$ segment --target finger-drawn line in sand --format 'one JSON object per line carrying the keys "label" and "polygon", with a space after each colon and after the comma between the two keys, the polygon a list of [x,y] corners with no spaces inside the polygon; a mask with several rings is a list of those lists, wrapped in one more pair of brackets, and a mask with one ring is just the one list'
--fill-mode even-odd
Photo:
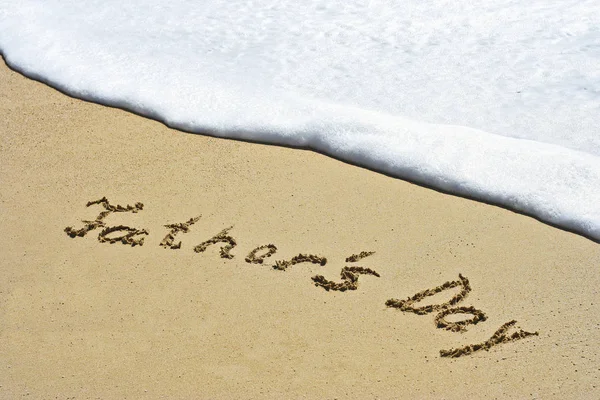
{"label": "finger-drawn line in sand", "polygon": [[[408,312],[412,312],[419,315],[423,315],[444,309],[456,304],[464,299],[471,290],[470,281],[459,273],[459,280],[455,281],[448,281],[432,289],[426,289],[405,300],[393,299],[386,300],[386,306],[400,309],[401,311]],[[445,290],[451,289],[462,285],[461,291],[445,303],[429,305],[421,307],[413,307],[413,305],[427,297],[432,296]]]}
{"label": "finger-drawn line in sand", "polygon": [[371,275],[378,277],[380,277],[379,273],[369,268],[353,266],[350,267],[346,266],[342,268],[341,273],[342,282],[338,283],[325,279],[325,277],[321,275],[316,275],[311,278],[317,287],[322,287],[327,291],[331,290],[344,292],[347,290],[357,290],[358,286],[358,279],[360,274]]}
{"label": "finger-drawn line in sand", "polygon": [[326,265],[327,261],[326,257],[322,257],[310,254],[300,254],[295,256],[290,260],[280,260],[275,262],[275,265],[273,265],[273,268],[279,270],[284,271],[288,268],[296,264],[307,262],[315,264],[319,264],[322,266]]}
{"label": "finger-drawn line in sand", "polygon": [[356,262],[361,260],[374,254],[376,253],[373,251],[363,251],[358,254],[359,255],[354,254],[346,258],[345,262]]}
{"label": "finger-drawn line in sand", "polygon": [[[73,227],[67,227],[63,230],[72,238],[79,237],[84,237],[87,233],[100,227],[104,228],[98,236],[98,241],[113,243],[119,242],[133,246],[139,245],[143,245],[144,238],[137,239],[133,238],[137,235],[148,235],[148,232],[144,229],[141,230],[121,225],[113,227],[106,227],[104,220],[107,216],[114,212],[129,212],[136,213],[143,210],[144,205],[140,202],[135,203],[134,206],[128,205],[124,207],[120,205],[112,205],[105,196],[100,199],[93,201],[89,201],[86,205],[86,207],[99,204],[103,206],[105,211],[100,212],[94,221],[82,220],[84,227],[80,229],[76,229]],[[107,235],[118,231],[128,231],[125,235],[113,238],[108,238]]]}
{"label": "finger-drawn line in sand", "polygon": [[159,245],[164,248],[177,249],[181,249],[182,242],[174,243],[175,237],[179,232],[187,233],[190,229],[190,226],[194,224],[199,220],[201,216],[199,216],[191,219],[184,223],[167,224],[163,226],[172,230],[162,239]]}
{"label": "finger-drawn line in sand", "polygon": [[88,232],[96,229],[96,228],[105,226],[105,223],[101,220],[105,217],[101,215],[107,212],[103,212],[95,221],[81,220],[84,224],[83,228],[79,229],[75,229],[74,227],[67,227],[63,230],[72,238],[79,237],[84,237]]}
{"label": "finger-drawn line in sand", "polygon": [[461,348],[455,348],[448,350],[440,350],[440,357],[448,357],[455,358],[471,354],[478,351],[483,350],[489,351],[491,347],[504,343],[515,341],[531,336],[538,336],[539,332],[528,332],[521,330],[510,335],[508,335],[508,331],[516,324],[517,320],[512,320],[502,325],[492,336],[492,337],[484,342],[478,344],[468,345]]}
{"label": "finger-drawn line in sand", "polygon": [[135,202],[134,206],[128,205],[124,207],[120,205],[112,206],[105,196],[100,199],[95,201],[91,201],[87,203],[86,207],[97,204],[101,204],[107,211],[114,212],[129,212],[136,213],[143,210],[144,205],[140,202]]}
{"label": "finger-drawn line in sand", "polygon": [[[273,244],[266,244],[268,245],[263,245],[256,248],[251,251],[245,259],[247,263],[263,264],[264,260],[269,257],[276,253],[277,247]],[[267,252],[258,256],[257,255],[258,252],[267,249],[269,250]]]}
{"label": "finger-drawn line in sand", "polygon": [[[357,290],[359,275],[363,274],[366,275],[372,275],[378,277],[380,277],[379,273],[369,268],[354,266],[346,266],[341,269],[340,275],[342,280],[340,283],[328,280],[322,275],[316,275],[311,278],[316,286],[324,288],[327,291],[331,290],[344,292],[348,290]],[[372,251],[363,251],[358,254],[353,254],[345,259],[346,262],[357,262],[376,253]]]}
{"label": "finger-drawn line in sand", "polygon": [[[435,318],[436,327],[455,332],[465,332],[468,325],[475,324],[485,321],[487,317],[484,312],[473,307],[469,306],[470,307],[461,307],[447,308],[438,313]],[[470,314],[474,316],[470,319],[451,322],[446,320],[445,317],[454,314]]]}
{"label": "finger-drawn line in sand", "polygon": [[237,244],[236,240],[227,233],[234,227],[232,226],[224,229],[210,239],[194,247],[194,251],[197,253],[203,252],[211,245],[219,243],[225,243],[225,245],[220,248],[220,257],[222,258],[231,259],[235,257],[230,252]]}
{"label": "finger-drawn line in sand", "polygon": [[[135,239],[135,236],[140,235],[148,235],[149,233],[144,229],[138,229],[122,225],[117,225],[119,226],[108,227],[102,230],[99,235],[98,239],[101,243],[105,242],[109,242],[111,244],[119,242],[123,244],[128,244],[134,247],[138,245],[142,246],[144,242],[144,237],[138,238],[140,239]],[[120,232],[124,232],[128,232],[122,236],[112,237],[108,237],[109,233]]]}

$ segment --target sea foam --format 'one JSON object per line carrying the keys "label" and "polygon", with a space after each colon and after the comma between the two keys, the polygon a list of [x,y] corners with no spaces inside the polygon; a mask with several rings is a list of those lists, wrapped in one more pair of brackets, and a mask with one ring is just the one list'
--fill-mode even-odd
{"label": "sea foam", "polygon": [[273,0],[188,1],[23,0],[0,4],[0,50],[11,67],[77,97],[134,111],[186,131],[314,149],[342,160],[453,193],[501,205],[600,240],[600,9],[596,0],[519,1],[505,0],[470,2],[443,1]]}

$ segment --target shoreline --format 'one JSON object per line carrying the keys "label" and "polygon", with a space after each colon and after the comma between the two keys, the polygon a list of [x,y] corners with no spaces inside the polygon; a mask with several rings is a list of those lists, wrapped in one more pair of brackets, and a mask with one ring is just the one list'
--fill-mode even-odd
{"label": "shoreline", "polygon": [[[268,141],[254,138],[234,137],[222,136],[216,131],[207,130],[196,131],[176,126],[172,126],[155,116],[132,110],[111,101],[106,104],[99,103],[72,95],[66,90],[46,82],[35,73],[30,76],[8,65],[0,51],[0,56],[9,69],[30,79],[50,87],[66,96],[88,103],[100,105],[133,114],[139,117],[155,121],[175,131],[196,135],[204,136],[222,140],[231,140],[238,142],[280,147],[297,150],[313,152],[346,164],[368,170],[374,173],[401,180],[440,193],[478,202],[497,207],[534,219],[539,222],[558,229],[579,235],[598,244],[600,240],[600,236],[596,236],[595,229],[589,228],[589,221],[583,221],[576,217],[562,218],[562,224],[553,220],[554,216],[545,218],[539,215],[552,215],[561,212],[561,207],[548,210],[542,208],[525,210],[527,202],[523,200],[516,201],[512,200],[513,204],[503,204],[508,201],[500,197],[500,199],[492,199],[499,194],[491,194],[493,190],[480,191],[482,190],[449,189],[429,183],[431,178],[417,178],[410,176],[400,176],[389,171],[385,168],[379,170],[370,166],[368,162],[358,162],[343,155],[330,154],[317,148],[298,146],[288,143],[272,143]],[[576,149],[566,147],[553,143],[538,142],[530,139],[506,136],[490,133],[491,137],[495,137],[505,140],[512,140],[536,143],[540,145],[550,145],[546,152],[553,148],[579,153],[586,159],[591,155]],[[473,129],[465,126],[454,125],[446,125],[450,128]],[[450,186],[462,187],[457,181]],[[445,125],[430,124],[434,126],[443,126]],[[472,186],[476,187],[476,183],[472,182]]]}
{"label": "shoreline", "polygon": [[[593,397],[598,389],[600,355],[594,349],[599,340],[597,291],[600,250],[594,242],[498,207],[447,195],[307,151],[187,134],[127,112],[74,99],[11,71],[2,63],[0,70],[2,157],[2,248],[0,355],[0,395],[11,398],[29,393],[38,399],[58,396],[152,398],[292,397],[321,398],[457,398],[477,394],[482,397]],[[435,310],[423,316],[385,306],[388,299],[403,299],[458,279],[460,274],[469,280],[470,292],[455,306],[472,306],[484,312],[487,320],[466,326],[465,333],[436,328]],[[96,221],[103,204],[85,205],[106,196],[111,205],[145,204],[138,212],[112,212],[100,221],[110,226],[125,225],[147,230],[143,245],[99,243],[100,226],[83,237],[70,238],[63,230],[67,227],[82,228],[81,220]],[[440,351],[488,341],[502,325],[514,319],[523,330],[540,334],[454,359],[440,357]],[[320,275],[339,284],[341,268],[348,265],[370,268],[381,276],[359,274],[357,290],[326,291],[310,278]],[[235,239],[230,258],[221,258],[218,243],[198,253],[193,249],[233,225],[224,235]],[[179,250],[159,246],[170,230],[163,225],[181,223],[202,215],[198,221],[175,235],[173,244],[182,241]],[[301,262],[282,271],[274,269],[275,261],[290,260],[299,253],[327,257],[325,265]],[[261,264],[244,261],[254,248],[273,243],[278,251]],[[452,288],[430,299],[430,304],[443,303],[456,294]],[[363,251],[376,253],[354,263],[344,260]]]}

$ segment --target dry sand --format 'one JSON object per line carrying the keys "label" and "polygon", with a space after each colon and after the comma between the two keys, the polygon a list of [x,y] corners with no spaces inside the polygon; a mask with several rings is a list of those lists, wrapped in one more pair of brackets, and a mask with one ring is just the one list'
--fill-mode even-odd
{"label": "dry sand", "polygon": [[[0,64],[0,217],[0,398],[68,399],[173,398],[600,398],[600,246],[589,240],[503,209],[440,193],[347,164],[311,152],[186,134],[124,111],[72,99],[40,83],[25,78]],[[436,310],[423,316],[385,306],[389,298],[403,299],[460,277],[467,277],[472,290],[456,306],[474,306],[488,318],[460,333],[435,327]],[[98,242],[99,227],[83,237],[69,238],[64,227],[83,227],[82,219],[92,220],[105,208],[85,203],[105,197],[113,204],[144,203],[143,212],[112,213],[103,219],[107,226],[124,225],[149,230],[142,247]],[[540,332],[532,336],[458,358],[442,358],[439,351],[487,341],[501,325],[514,319],[519,323],[509,332]],[[374,269],[381,276],[359,275],[357,291],[325,291],[310,279],[317,274],[340,283],[340,270],[348,264]],[[233,224],[228,234],[236,240],[232,259],[220,258],[218,243],[197,254],[193,248]],[[169,230],[162,225],[182,222],[201,215],[200,220],[176,236],[181,249],[166,249],[158,246]],[[325,256],[328,264],[300,263],[281,271],[271,268],[276,260],[288,260],[299,253]],[[272,243],[278,252],[261,264],[246,263],[245,256],[258,246]],[[456,286],[413,306],[442,303],[460,292]],[[354,263],[344,262],[347,255],[374,250],[371,256]]]}

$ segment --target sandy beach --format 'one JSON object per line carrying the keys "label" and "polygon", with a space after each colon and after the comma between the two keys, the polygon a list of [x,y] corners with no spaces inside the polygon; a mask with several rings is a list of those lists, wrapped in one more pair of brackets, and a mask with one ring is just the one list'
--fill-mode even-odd
{"label": "sandy beach", "polygon": [[[600,246],[590,240],[504,209],[448,195],[338,161],[314,152],[221,139],[181,132],[125,111],[74,99],[11,70],[0,62],[0,237],[0,398],[66,399],[251,398],[364,399],[431,398],[600,398]],[[300,254],[313,256],[313,262],[289,262]],[[355,261],[345,259],[363,252],[375,252]],[[421,292],[422,301],[405,301]],[[445,289],[432,296],[433,288]]]}

